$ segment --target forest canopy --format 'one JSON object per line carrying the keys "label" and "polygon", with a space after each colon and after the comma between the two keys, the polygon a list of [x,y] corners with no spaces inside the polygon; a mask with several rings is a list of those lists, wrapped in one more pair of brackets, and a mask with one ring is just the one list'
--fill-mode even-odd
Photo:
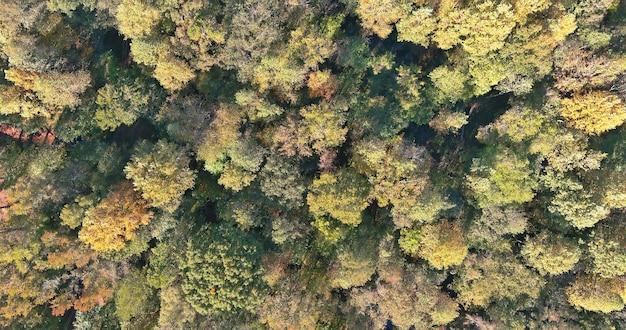
{"label": "forest canopy", "polygon": [[0,11],[0,328],[13,329],[624,329],[626,320],[626,2],[617,0],[155,0],[2,0]]}

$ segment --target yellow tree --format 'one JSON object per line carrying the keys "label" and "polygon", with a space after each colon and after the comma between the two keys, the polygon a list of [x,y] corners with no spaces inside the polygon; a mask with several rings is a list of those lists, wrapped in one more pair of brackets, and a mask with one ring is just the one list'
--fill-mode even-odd
{"label": "yellow tree", "polygon": [[581,252],[576,242],[571,239],[562,236],[555,233],[542,232],[542,233],[532,238],[528,239],[522,249],[521,253],[529,265],[537,269],[541,275],[558,275],[567,272],[572,269],[579,260],[581,256]]}
{"label": "yellow tree", "polygon": [[369,204],[367,199],[370,189],[366,179],[356,172],[349,170],[342,170],[337,173],[327,173],[321,174],[319,178],[313,181],[311,189],[307,196],[307,201],[311,213],[319,217],[328,215],[346,224],[351,225],[356,227],[361,221],[361,213]]}
{"label": "yellow tree", "polygon": [[398,31],[398,41],[406,41],[418,44],[424,47],[428,47],[430,43],[430,37],[436,28],[437,20],[433,15],[433,10],[428,7],[422,7],[413,11],[409,16],[402,19],[395,25]]}
{"label": "yellow tree", "polygon": [[135,192],[130,182],[125,181],[121,183],[111,192],[96,206],[89,209],[85,212],[85,216],[82,227],[79,233],[79,239],[84,242],[90,245],[91,248],[99,252],[120,251],[124,246],[127,240],[132,240],[135,236],[135,231],[139,226],[148,224],[152,217],[152,213],[148,209],[149,205],[146,201],[142,199],[138,192]]}
{"label": "yellow tree", "polygon": [[532,298],[537,298],[545,284],[544,280],[537,274],[518,261],[511,253],[496,254],[490,253],[469,254],[461,267],[458,278],[454,280],[453,287],[459,294],[457,300],[467,307],[471,306],[486,307],[496,300],[508,299],[514,300],[521,296],[526,296]]}
{"label": "yellow tree", "polygon": [[117,10],[117,14],[116,16],[119,30],[126,36],[124,37],[133,39],[145,36],[151,33],[158,23],[160,18],[160,14],[159,10],[151,5],[147,1],[137,0],[122,0]]}
{"label": "yellow tree", "polygon": [[598,135],[622,125],[626,119],[626,108],[618,96],[612,93],[603,91],[594,91],[587,94],[576,94],[570,99],[564,99],[561,104],[561,114],[567,121],[568,125],[581,130],[590,135]]}
{"label": "yellow tree", "polygon": [[399,241],[400,247],[407,253],[413,256],[422,258],[428,261],[431,266],[437,269],[444,269],[452,266],[461,264],[465,258],[468,252],[468,248],[465,243],[465,239],[458,223],[450,223],[447,219],[435,224],[427,224],[418,229],[402,229]]}
{"label": "yellow tree", "polygon": [[391,32],[393,28],[391,25],[406,17],[410,7],[410,3],[402,0],[359,0],[356,12],[362,20],[361,24],[363,27],[372,31],[382,38],[386,38]]}
{"label": "yellow tree", "polygon": [[161,208],[166,211],[171,212],[175,211],[179,206],[185,191],[193,187],[195,179],[195,173],[188,166],[189,160],[184,151],[180,149],[178,145],[161,140],[154,144],[144,142],[140,143],[130,161],[124,169],[127,178],[131,180],[136,190],[140,191],[144,199],[148,200],[152,206]]}
{"label": "yellow tree", "polygon": [[565,290],[570,304],[591,311],[606,313],[620,310],[624,308],[624,299],[626,295],[624,288],[624,280],[621,278],[605,278],[595,275],[584,274],[577,277],[575,281]]}

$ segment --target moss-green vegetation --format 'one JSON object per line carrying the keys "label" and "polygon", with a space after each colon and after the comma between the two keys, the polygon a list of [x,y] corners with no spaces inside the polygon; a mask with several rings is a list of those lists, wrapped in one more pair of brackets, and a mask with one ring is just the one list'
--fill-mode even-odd
{"label": "moss-green vegetation", "polygon": [[626,205],[626,2],[615,0],[226,0],[2,0],[0,12],[0,328],[17,329],[384,329],[472,328],[483,329],[626,329],[626,244],[624,212]]}

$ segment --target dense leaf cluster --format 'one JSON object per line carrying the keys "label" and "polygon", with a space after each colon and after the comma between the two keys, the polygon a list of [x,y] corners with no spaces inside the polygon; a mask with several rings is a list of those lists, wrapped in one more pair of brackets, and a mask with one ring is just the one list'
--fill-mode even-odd
{"label": "dense leaf cluster", "polygon": [[2,0],[0,12],[0,327],[14,329],[425,329],[433,327],[491,329],[626,329],[626,128],[626,2],[615,0],[99,0]]}

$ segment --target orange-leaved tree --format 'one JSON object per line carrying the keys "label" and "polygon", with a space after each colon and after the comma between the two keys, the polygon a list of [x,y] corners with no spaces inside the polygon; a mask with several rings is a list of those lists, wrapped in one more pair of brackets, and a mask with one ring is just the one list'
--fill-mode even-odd
{"label": "orange-leaved tree", "polygon": [[133,186],[128,180],[121,183],[102,200],[98,205],[87,210],[83,222],[82,228],[79,233],[79,239],[84,242],[90,245],[91,248],[99,252],[118,251],[124,247],[126,241],[134,239],[135,231],[138,227],[149,223],[152,217],[152,212],[148,210],[148,202],[142,199],[139,193],[133,190]]}

